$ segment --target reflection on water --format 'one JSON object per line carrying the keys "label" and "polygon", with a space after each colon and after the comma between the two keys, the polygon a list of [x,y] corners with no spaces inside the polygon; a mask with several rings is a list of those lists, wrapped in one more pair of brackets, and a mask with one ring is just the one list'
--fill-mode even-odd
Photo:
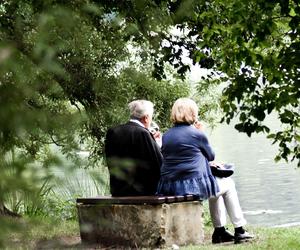
{"label": "reflection on water", "polygon": [[296,163],[287,163],[283,161],[278,163],[273,160],[277,151],[277,146],[271,145],[271,141],[265,138],[265,135],[255,134],[250,138],[246,135],[238,132],[230,125],[221,125],[217,129],[207,133],[214,148],[216,153],[216,160],[226,162],[234,163],[235,167],[235,172],[233,176],[236,184],[240,199],[241,206],[245,212],[245,216],[249,224],[255,225],[274,226],[278,226],[282,225],[287,226],[300,225],[300,169],[296,168]]}
{"label": "reflection on water", "polygon": [[271,210],[267,209],[269,210],[264,210],[248,211],[244,211],[244,214],[250,215],[254,215],[267,214],[276,214],[283,213],[283,211],[279,210]]}

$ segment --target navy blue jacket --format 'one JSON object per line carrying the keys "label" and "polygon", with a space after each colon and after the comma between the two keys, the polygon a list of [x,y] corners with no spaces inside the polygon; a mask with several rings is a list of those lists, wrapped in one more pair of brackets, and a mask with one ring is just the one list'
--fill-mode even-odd
{"label": "navy blue jacket", "polygon": [[162,138],[162,145],[163,163],[161,169],[161,176],[162,180],[176,180],[201,177],[205,177],[210,174],[208,164],[209,161],[213,161],[215,157],[215,153],[211,147],[205,134],[191,125],[187,124],[177,124],[167,131]]}

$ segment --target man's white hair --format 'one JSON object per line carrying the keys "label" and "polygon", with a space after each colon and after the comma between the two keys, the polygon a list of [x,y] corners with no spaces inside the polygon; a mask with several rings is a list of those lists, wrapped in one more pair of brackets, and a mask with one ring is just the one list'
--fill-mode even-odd
{"label": "man's white hair", "polygon": [[130,112],[130,118],[135,119],[140,119],[145,116],[148,115],[152,116],[154,112],[154,105],[151,101],[143,100],[135,100],[131,102],[128,105]]}

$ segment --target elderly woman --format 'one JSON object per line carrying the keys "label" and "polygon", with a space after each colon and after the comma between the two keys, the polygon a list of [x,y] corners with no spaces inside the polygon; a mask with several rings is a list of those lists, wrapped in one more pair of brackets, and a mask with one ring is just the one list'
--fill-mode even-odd
{"label": "elderly woman", "polygon": [[[157,195],[181,195],[192,194],[198,196],[200,200],[209,199],[211,217],[215,228],[212,238],[212,243],[219,243],[233,241],[239,242],[253,237],[242,228],[246,223],[241,209],[233,180],[230,178],[218,178],[212,175],[209,162],[213,161],[215,157],[214,151],[209,143],[202,126],[197,120],[198,114],[198,108],[196,104],[193,100],[186,98],[180,98],[174,104],[172,108],[171,117],[174,126],[165,133],[162,138],[162,145],[163,163],[161,169],[161,177],[158,186]],[[226,209],[235,228],[235,233],[234,235],[225,229],[226,219]]]}

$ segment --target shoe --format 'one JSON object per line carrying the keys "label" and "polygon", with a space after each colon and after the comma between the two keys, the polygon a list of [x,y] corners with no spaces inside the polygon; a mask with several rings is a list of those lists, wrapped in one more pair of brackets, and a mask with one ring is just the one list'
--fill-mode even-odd
{"label": "shoe", "polygon": [[234,235],[228,231],[226,230],[222,231],[222,232],[215,230],[212,236],[212,243],[215,244],[227,242],[233,242],[235,239]]}
{"label": "shoe", "polygon": [[246,231],[243,233],[236,233],[234,234],[234,238],[235,244],[248,241],[249,240],[254,238],[255,237]]}

